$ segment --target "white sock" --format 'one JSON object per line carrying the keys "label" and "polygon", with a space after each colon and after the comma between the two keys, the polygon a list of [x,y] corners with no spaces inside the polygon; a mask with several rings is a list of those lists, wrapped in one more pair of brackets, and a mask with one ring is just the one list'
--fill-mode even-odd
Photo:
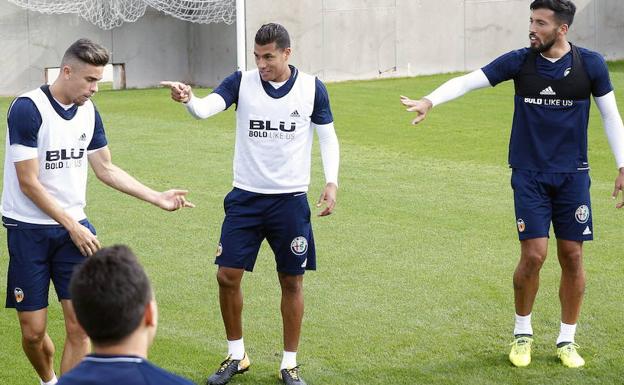
{"label": "white sock", "polygon": [[244,358],[245,350],[243,338],[240,338],[242,339],[232,341],[228,340],[228,355],[230,355],[232,359],[238,360],[242,360]]}
{"label": "white sock", "polygon": [[519,334],[528,335],[533,335],[533,331],[531,323],[531,313],[525,316],[521,316],[515,313],[515,320],[514,335],[521,335]]}
{"label": "white sock", "polygon": [[58,380],[55,374],[54,374],[51,380],[44,382],[41,378],[40,380],[40,384],[43,385],[53,385],[57,384]]}
{"label": "white sock", "polygon": [[575,324],[572,325],[561,322],[560,327],[560,332],[558,337],[556,341],[557,346],[558,345],[563,342],[569,342],[574,343],[574,340],[576,328],[577,325]]}
{"label": "white sock", "polygon": [[283,358],[280,366],[280,370],[285,369],[291,369],[297,366],[296,358],[297,352],[295,352],[283,351]]}

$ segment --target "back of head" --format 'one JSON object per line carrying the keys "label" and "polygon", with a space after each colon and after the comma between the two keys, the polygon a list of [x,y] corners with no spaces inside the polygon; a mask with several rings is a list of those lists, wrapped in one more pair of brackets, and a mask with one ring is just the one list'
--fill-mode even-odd
{"label": "back of head", "polygon": [[568,0],[534,0],[530,6],[530,10],[543,9],[549,9],[553,11],[555,17],[560,24],[566,24],[570,27],[573,21],[576,9],[575,5],[572,1]]}
{"label": "back of head", "polygon": [[78,61],[79,62],[96,66],[105,66],[108,62],[110,58],[109,52],[103,46],[85,38],[81,38],[72,44],[66,51],[63,57],[61,65],[66,65],[72,62]]}
{"label": "back of head", "polygon": [[76,269],[72,277],[70,288],[73,305],[79,322],[94,343],[101,346],[109,346],[120,342],[136,330],[143,319],[147,304],[152,300],[152,292],[148,277],[139,263],[136,257],[128,247],[121,245],[101,249]]}
{"label": "back of head", "polygon": [[286,29],[282,25],[275,23],[269,23],[261,26],[257,32],[255,38],[255,43],[261,46],[273,43],[276,43],[276,47],[282,50],[290,47],[290,38],[288,33]]}

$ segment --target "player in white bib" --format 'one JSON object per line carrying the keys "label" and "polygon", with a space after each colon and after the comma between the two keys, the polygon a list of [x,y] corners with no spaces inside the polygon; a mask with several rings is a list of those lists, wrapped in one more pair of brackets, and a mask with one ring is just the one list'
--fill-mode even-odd
{"label": "player in white bib", "polygon": [[99,180],[111,187],[170,211],[193,206],[185,197],[187,192],[183,190],[155,191],[145,186],[112,163],[101,119],[90,98],[97,90],[97,82],[102,79],[103,70],[109,59],[109,54],[105,48],[87,39],[80,39],[69,47],[63,57],[59,76],[51,86],[46,85],[22,95],[12,103],[8,113],[2,201],[1,209],[3,224],[7,229],[7,241],[10,259],[8,270],[6,308],[16,308],[21,328],[23,349],[43,384],[56,384],[53,361],[55,347],[47,333],[47,313],[49,284],[52,279],[64,314],[66,337],[61,364],[61,374],[75,366],[90,349],[89,340],[76,320],[69,291],[69,281],[74,267],[101,248],[93,227],[88,221],[84,210],[88,167],[89,163]]}
{"label": "player in white bib", "polygon": [[251,364],[244,348],[241,316],[243,303],[240,284],[245,270],[252,271],[261,242],[266,238],[275,255],[278,276],[282,291],[281,309],[284,329],[284,351],[279,376],[286,385],[306,384],[300,377],[296,357],[303,314],[303,275],[306,270],[314,270],[316,266],[314,241],[310,221],[310,211],[306,195],[310,179],[311,152],[314,130],[319,138],[326,182],[317,206],[327,205],[318,215],[323,216],[331,214],[335,206],[339,163],[339,148],[326,89],[320,80],[288,64],[291,51],[288,31],[279,24],[271,23],[262,26],[256,34],[254,52],[258,69],[244,72],[236,72],[227,78],[208,96],[201,99],[193,96],[190,86],[177,82],[161,82],[172,89],[172,99],[185,103],[189,112],[197,118],[206,118],[224,110],[235,103],[237,107],[237,119],[233,189],[225,198],[225,217],[215,263],[219,265],[217,279],[219,284],[220,302],[228,343],[228,355],[219,368],[206,382],[210,385],[226,384],[234,374],[245,372]]}

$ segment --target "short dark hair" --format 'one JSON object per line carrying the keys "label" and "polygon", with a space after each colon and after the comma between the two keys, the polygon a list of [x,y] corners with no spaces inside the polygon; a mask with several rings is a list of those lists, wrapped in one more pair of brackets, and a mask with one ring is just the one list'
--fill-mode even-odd
{"label": "short dark hair", "polygon": [[274,42],[276,43],[276,47],[283,50],[290,47],[290,38],[288,33],[286,29],[282,25],[275,23],[269,23],[261,26],[257,32],[255,38],[255,43],[259,45],[265,45],[270,44]]}
{"label": "short dark hair", "polygon": [[76,59],[84,63],[96,66],[105,66],[108,62],[110,58],[108,50],[101,45],[85,38],[81,38],[72,44],[66,51],[62,60],[62,64],[66,64],[73,59]]}
{"label": "short dark hair", "polygon": [[530,8],[531,10],[542,9],[549,9],[553,11],[557,20],[562,24],[566,24],[571,27],[574,17],[576,11],[576,7],[572,1],[568,0],[536,0],[531,3]]}
{"label": "short dark hair", "polygon": [[70,291],[73,305],[78,321],[94,343],[106,346],[112,345],[121,341],[137,329],[144,316],[146,307],[152,298],[152,292],[149,280],[137,258],[127,246],[121,245],[116,245],[111,247],[103,248],[90,257],[74,271],[70,284]]}

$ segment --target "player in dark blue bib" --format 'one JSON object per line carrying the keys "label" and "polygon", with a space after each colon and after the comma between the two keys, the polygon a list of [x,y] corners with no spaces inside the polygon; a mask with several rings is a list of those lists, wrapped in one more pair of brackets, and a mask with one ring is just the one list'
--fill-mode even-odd
{"label": "player in dark blue bib", "polygon": [[[514,112],[509,149],[509,164],[512,169],[511,183],[514,193],[516,224],[521,246],[521,256],[514,275],[514,286],[516,317],[510,360],[515,366],[526,366],[530,363],[532,338],[531,314],[539,284],[539,272],[546,258],[549,232],[551,221],[557,241],[557,250],[562,271],[560,294],[562,313],[559,335],[557,339],[557,355],[566,367],[579,367],[584,365],[584,360],[578,353],[574,338],[585,285],[585,276],[582,261],[582,243],[593,239],[589,168],[587,153],[587,133],[591,95],[599,108],[619,172],[615,180],[614,199],[624,187],[624,126],[618,111],[606,64],[601,54],[570,44],[566,37],[576,9],[570,0],[537,0],[532,2],[529,33],[530,47],[510,52],[501,56],[481,69],[450,80],[420,101],[401,96],[401,101],[410,111],[418,112],[413,124],[421,122],[432,107],[460,96],[471,90],[495,85],[506,80],[513,80],[515,85]],[[615,206],[621,209],[624,201]]]}
{"label": "player in dark blue bib", "polygon": [[147,360],[148,350],[153,341],[156,331],[158,318],[157,307],[149,280],[134,254],[125,246],[114,246],[102,249],[89,258],[77,269],[72,278],[70,288],[76,315],[80,324],[92,341],[94,352],[86,357],[74,368],[60,378],[58,385],[193,385],[190,381],[159,368]]}

